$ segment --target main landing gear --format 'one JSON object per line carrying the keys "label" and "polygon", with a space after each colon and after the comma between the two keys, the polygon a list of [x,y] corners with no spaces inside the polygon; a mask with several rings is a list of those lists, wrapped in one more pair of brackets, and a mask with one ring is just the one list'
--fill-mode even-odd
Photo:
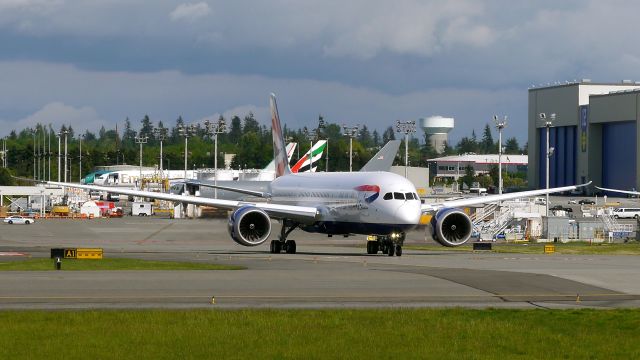
{"label": "main landing gear", "polygon": [[405,237],[405,233],[403,232],[401,233],[394,233],[387,235],[369,236],[367,243],[367,254],[377,254],[380,250],[383,254],[387,254],[389,256],[402,256],[402,247]]}
{"label": "main landing gear", "polygon": [[278,240],[272,240],[270,244],[270,253],[279,253],[283,251],[289,254],[296,254],[296,242],[293,240],[286,240],[287,236],[295,229],[300,225],[296,222],[289,221],[285,219],[282,222],[281,232]]}

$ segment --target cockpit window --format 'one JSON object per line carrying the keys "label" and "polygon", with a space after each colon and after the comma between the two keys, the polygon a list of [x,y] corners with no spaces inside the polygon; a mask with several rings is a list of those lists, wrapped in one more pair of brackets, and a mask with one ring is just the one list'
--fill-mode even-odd
{"label": "cockpit window", "polygon": [[408,200],[412,200],[414,199],[413,195],[414,194],[409,192],[404,195],[406,195],[406,199]]}
{"label": "cockpit window", "polygon": [[394,199],[399,200],[405,200],[405,197],[403,193],[398,192],[394,192]]}
{"label": "cockpit window", "polygon": [[391,192],[389,192],[385,194],[383,198],[385,200],[390,200],[394,197],[393,196]]}
{"label": "cockpit window", "polygon": [[414,193],[414,199],[419,200],[420,200],[420,198],[418,194],[416,193]]}

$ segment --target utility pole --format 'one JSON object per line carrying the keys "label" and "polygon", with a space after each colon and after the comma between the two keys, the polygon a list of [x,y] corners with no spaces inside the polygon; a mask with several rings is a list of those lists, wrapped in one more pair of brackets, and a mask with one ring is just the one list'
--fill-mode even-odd
{"label": "utility pole", "polygon": [[164,178],[163,165],[163,140],[166,139],[167,133],[167,129],[165,128],[153,128],[153,133],[156,139],[159,140],[160,144],[160,152],[159,167],[160,173],[162,178]]}
{"label": "utility pole", "polygon": [[148,136],[144,136],[144,137],[140,136],[136,136],[135,138],[135,142],[140,145],[139,166],[139,189],[142,190],[142,158],[143,154],[142,151],[143,144],[146,144],[148,140]]}
{"label": "utility pole", "polygon": [[343,134],[344,136],[348,136],[350,138],[349,159],[349,171],[352,172],[352,144],[353,138],[357,137],[359,133],[359,125],[357,124],[356,126],[352,127],[347,127],[347,126],[343,124]]}
{"label": "utility pole", "polygon": [[185,138],[185,142],[184,163],[184,179],[187,179],[188,159],[188,139],[189,137],[194,135],[196,131],[195,125],[193,124],[187,125],[189,126],[181,125],[178,128],[178,130],[179,134]]}
{"label": "utility pole", "polygon": [[[550,114],[548,121],[545,113],[540,113],[539,118],[543,121],[546,128],[546,189],[550,189],[550,164],[550,158],[553,154],[554,148],[550,147],[550,127],[552,127],[556,117],[555,113]],[[549,217],[549,195],[547,192],[546,197],[546,216]]]}
{"label": "utility pole", "polygon": [[226,132],[226,121],[221,115],[216,123],[208,121],[210,120],[205,120],[205,126],[206,132],[209,136],[213,135],[214,143],[214,187],[214,198],[218,199],[217,198],[217,172],[218,164],[217,166],[218,150],[218,134]]}
{"label": "utility pole", "polygon": [[492,117],[494,121],[498,130],[499,135],[498,154],[499,172],[498,191],[499,195],[503,193],[502,167],[502,155],[503,151],[502,144],[502,130],[506,127],[507,121],[507,116],[504,116],[503,120],[499,120],[499,118],[496,114]]}
{"label": "utility pole", "polygon": [[416,125],[415,121],[409,121],[403,122],[397,119],[396,124],[396,132],[405,134],[405,178],[408,178],[408,145],[410,133],[411,134],[416,132]]}

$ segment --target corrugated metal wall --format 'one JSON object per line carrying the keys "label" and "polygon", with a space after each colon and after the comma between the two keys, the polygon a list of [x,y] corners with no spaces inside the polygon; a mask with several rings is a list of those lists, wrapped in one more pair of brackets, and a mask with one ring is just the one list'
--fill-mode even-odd
{"label": "corrugated metal wall", "polygon": [[[563,126],[550,128],[550,147],[556,148],[550,160],[550,187],[556,187],[572,185],[576,184],[576,173],[577,161],[576,157],[577,147],[577,126]],[[539,128],[539,162],[539,178],[540,188],[544,188],[546,184],[546,128]]]}
{"label": "corrugated metal wall", "polygon": [[635,188],[636,180],[636,151],[637,147],[636,130],[636,121],[626,121],[620,122],[606,123],[602,125],[602,142],[603,146],[602,167],[602,172],[603,186],[609,188],[628,190]]}

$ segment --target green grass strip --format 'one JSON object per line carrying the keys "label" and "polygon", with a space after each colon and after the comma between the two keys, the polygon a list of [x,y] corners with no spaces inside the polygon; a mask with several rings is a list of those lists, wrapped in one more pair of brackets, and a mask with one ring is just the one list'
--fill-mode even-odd
{"label": "green grass strip", "polygon": [[[100,260],[94,259],[89,260],[63,259],[62,262],[61,271],[80,271],[103,270],[241,270],[246,268],[242,266],[230,265],[224,265],[200,262],[151,261],[147,260],[120,258],[105,258]],[[37,258],[18,261],[12,261],[0,262],[0,271],[44,271],[48,270],[55,271],[55,264],[53,259]]]}
{"label": "green grass strip", "polygon": [[[640,255],[640,242],[635,241],[627,243],[611,243],[591,244],[582,242],[560,243],[553,243],[555,246],[555,253],[560,254],[567,254],[620,255]],[[544,243],[531,243],[515,244],[493,243],[491,252],[498,253],[544,254]],[[406,245],[404,249],[434,251],[473,251],[471,244],[450,248],[431,244],[429,245]]]}
{"label": "green grass strip", "polygon": [[384,310],[250,310],[228,311],[203,310],[157,311],[32,311],[0,312],[0,358],[5,359],[318,359],[634,359],[640,358],[637,333],[640,326],[640,310],[528,310],[388,309]]}

